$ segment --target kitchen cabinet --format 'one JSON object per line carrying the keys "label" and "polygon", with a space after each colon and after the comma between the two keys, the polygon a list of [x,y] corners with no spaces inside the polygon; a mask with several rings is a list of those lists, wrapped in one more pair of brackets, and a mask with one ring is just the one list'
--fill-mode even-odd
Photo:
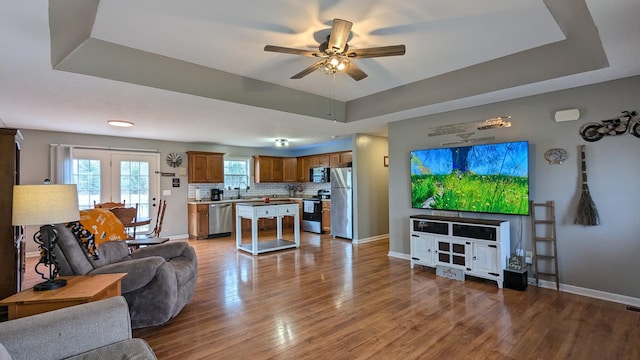
{"label": "kitchen cabinet", "polygon": [[317,156],[318,158],[318,166],[321,167],[330,167],[330,155],[328,154],[321,154]]}
{"label": "kitchen cabinet", "polygon": [[352,152],[350,151],[348,152],[344,152],[340,154],[340,163],[345,164],[343,163],[348,163],[352,162]]}
{"label": "kitchen cabinet", "polygon": [[329,158],[330,168],[337,168],[341,162],[341,154],[339,153],[333,153],[329,155]]}
{"label": "kitchen cabinet", "polygon": [[330,233],[331,231],[331,202],[328,200],[323,200],[322,203],[322,228],[323,232]]}
{"label": "kitchen cabinet", "polygon": [[307,157],[300,157],[298,158],[297,159],[297,166],[296,164],[297,172],[297,181],[300,182],[309,182],[310,180],[310,176],[309,171],[310,167],[309,162],[309,158]]}
{"label": "kitchen cabinet", "polygon": [[318,155],[314,155],[312,156],[308,156],[308,164],[309,168],[319,167],[320,165],[320,158]]}
{"label": "kitchen cabinet", "polygon": [[283,159],[283,182],[294,182],[298,181],[297,178],[297,157],[288,157]]}
{"label": "kitchen cabinet", "polygon": [[283,157],[261,156],[254,156],[254,174],[256,183],[275,182],[283,182]]}
{"label": "kitchen cabinet", "polygon": [[208,236],[209,230],[208,226],[209,222],[209,208],[208,204],[188,204],[188,231],[190,239],[206,239]]}
{"label": "kitchen cabinet", "polygon": [[499,288],[503,288],[504,280],[504,270],[506,266],[506,260],[510,254],[510,244],[509,221],[489,220],[465,218],[454,218],[426,215],[415,215],[410,217],[411,255],[411,266],[420,265],[434,267],[441,266],[460,270],[465,274],[496,281]]}
{"label": "kitchen cabinet", "polygon": [[0,300],[22,291],[22,284],[25,268],[25,245],[23,233],[23,227],[12,226],[13,185],[19,184],[20,166],[20,144],[21,136],[18,130],[2,128],[0,132],[0,154],[0,182],[2,186],[0,193],[0,234]]}
{"label": "kitchen cabinet", "polygon": [[188,160],[188,183],[224,183],[224,153],[218,153],[189,151],[187,152]]}

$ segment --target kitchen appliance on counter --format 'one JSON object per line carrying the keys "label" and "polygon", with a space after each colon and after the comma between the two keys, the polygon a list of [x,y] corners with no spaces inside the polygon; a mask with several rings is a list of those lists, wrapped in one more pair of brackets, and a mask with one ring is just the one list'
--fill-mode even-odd
{"label": "kitchen appliance on counter", "polygon": [[218,203],[216,204],[209,204],[209,231],[208,238],[222,237],[231,235],[232,223],[232,203]]}
{"label": "kitchen appliance on counter", "polygon": [[221,189],[212,189],[211,192],[211,201],[218,201],[222,200],[223,196],[223,190]]}
{"label": "kitchen appliance on counter", "polygon": [[317,233],[322,234],[322,204],[320,198],[311,198],[309,199],[303,199],[302,226],[302,230],[305,231]]}
{"label": "kitchen appliance on counter", "polygon": [[310,178],[311,182],[316,183],[325,183],[330,182],[330,168],[324,167],[316,167],[310,169]]}
{"label": "kitchen appliance on counter", "polygon": [[340,237],[349,239],[353,239],[353,226],[352,222],[353,210],[352,187],[352,168],[333,168],[331,171],[331,234],[335,237]]}
{"label": "kitchen appliance on counter", "polygon": [[331,197],[331,191],[328,189],[320,189],[322,190],[318,190],[317,195],[318,198],[321,199],[330,199]]}

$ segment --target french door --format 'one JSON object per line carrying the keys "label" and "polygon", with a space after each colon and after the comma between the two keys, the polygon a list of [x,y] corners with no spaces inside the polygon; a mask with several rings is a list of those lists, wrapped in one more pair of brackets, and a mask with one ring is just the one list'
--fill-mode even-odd
{"label": "french door", "polygon": [[73,167],[72,174],[74,183],[78,184],[79,205],[80,209],[86,209],[93,208],[95,203],[111,201],[116,202],[124,202],[128,205],[134,206],[138,203],[138,218],[151,217],[156,213],[152,209],[156,208],[159,198],[159,177],[156,173],[159,166],[159,154],[128,152],[119,152],[106,150],[86,149],[73,149]]}

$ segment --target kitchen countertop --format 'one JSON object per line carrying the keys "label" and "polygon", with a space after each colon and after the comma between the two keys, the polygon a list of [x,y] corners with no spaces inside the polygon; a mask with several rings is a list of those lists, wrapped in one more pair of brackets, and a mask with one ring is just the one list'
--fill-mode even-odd
{"label": "kitchen countertop", "polygon": [[[188,204],[206,204],[239,203],[245,203],[264,202],[264,197],[255,197],[239,199],[226,199],[218,201],[204,200],[200,201],[196,201],[192,199],[188,199]],[[309,196],[306,196],[304,197],[296,197],[292,198],[288,197],[278,197],[276,198],[270,197],[271,203],[275,202],[284,201],[299,201],[305,199],[309,199],[313,197]],[[330,201],[330,199],[322,199],[322,201]]]}
{"label": "kitchen countertop", "polygon": [[237,203],[237,205],[242,206],[249,206],[253,207],[260,206],[284,205],[289,205],[296,204],[296,202],[287,200],[276,200],[278,201],[263,202],[265,201],[259,202],[241,202]]}

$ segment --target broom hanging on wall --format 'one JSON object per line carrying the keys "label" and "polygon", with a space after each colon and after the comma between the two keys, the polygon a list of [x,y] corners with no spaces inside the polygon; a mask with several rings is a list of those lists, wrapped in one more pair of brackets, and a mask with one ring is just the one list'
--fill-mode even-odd
{"label": "broom hanging on wall", "polygon": [[581,197],[579,201],[577,211],[574,218],[574,224],[579,224],[587,226],[594,226],[600,224],[598,212],[596,206],[591,197],[587,182],[586,165],[585,145],[580,145],[582,177],[582,188]]}

